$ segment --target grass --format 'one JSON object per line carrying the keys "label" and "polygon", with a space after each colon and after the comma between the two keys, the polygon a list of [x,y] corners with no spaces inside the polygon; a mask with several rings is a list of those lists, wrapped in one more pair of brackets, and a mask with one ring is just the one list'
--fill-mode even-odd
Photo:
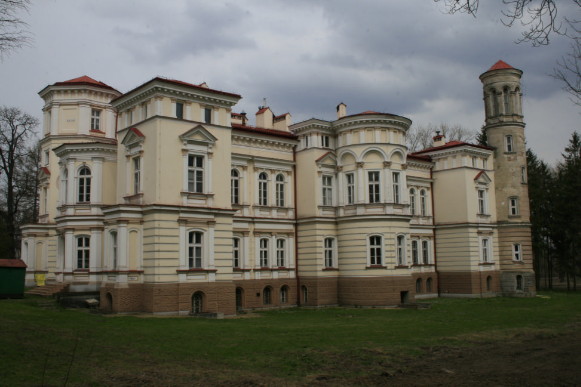
{"label": "grass", "polygon": [[439,299],[430,301],[432,308],[424,310],[364,309],[295,309],[261,312],[258,318],[215,320],[126,316],[105,316],[81,310],[61,309],[39,298],[29,298],[22,300],[0,300],[0,386],[39,385],[149,385],[209,384],[227,384],[231,381],[268,384],[293,383],[327,371],[348,377],[373,371],[399,357],[414,357],[428,347],[474,345],[477,341],[496,340],[523,332],[537,332],[541,334],[556,334],[581,321],[581,294],[552,292],[535,298]]}

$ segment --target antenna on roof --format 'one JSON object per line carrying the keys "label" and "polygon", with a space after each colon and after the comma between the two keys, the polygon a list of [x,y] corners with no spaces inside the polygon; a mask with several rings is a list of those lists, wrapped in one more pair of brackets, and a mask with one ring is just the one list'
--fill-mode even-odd
{"label": "antenna on roof", "polygon": [[263,99],[263,107],[267,107],[267,99],[265,96]]}

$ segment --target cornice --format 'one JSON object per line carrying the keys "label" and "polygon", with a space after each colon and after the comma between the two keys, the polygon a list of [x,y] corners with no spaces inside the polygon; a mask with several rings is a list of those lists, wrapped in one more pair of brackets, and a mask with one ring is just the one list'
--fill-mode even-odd
{"label": "cornice", "polygon": [[232,145],[263,149],[277,150],[279,151],[292,152],[294,146],[296,145],[297,141],[292,139],[277,138],[272,136],[262,136],[258,134],[236,134],[232,133]]}

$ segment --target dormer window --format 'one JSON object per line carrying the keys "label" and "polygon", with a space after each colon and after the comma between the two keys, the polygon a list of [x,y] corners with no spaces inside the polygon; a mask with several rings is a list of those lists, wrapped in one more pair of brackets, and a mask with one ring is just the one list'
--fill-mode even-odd
{"label": "dormer window", "polygon": [[91,130],[100,130],[100,117],[101,111],[97,109],[92,109],[91,114]]}

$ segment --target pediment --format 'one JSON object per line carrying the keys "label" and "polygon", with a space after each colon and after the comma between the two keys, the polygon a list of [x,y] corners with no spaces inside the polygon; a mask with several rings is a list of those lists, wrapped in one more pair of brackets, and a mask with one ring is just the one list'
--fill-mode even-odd
{"label": "pediment", "polygon": [[337,158],[335,154],[331,152],[327,152],[327,153],[323,155],[316,160],[317,165],[320,166],[328,166],[335,167],[337,164]]}
{"label": "pediment", "polygon": [[213,145],[218,139],[214,136],[206,129],[201,125],[197,125],[197,126],[187,131],[180,136],[180,140],[186,144],[190,143],[197,144]]}
{"label": "pediment", "polygon": [[476,182],[474,183],[487,185],[491,183],[492,181],[491,179],[485,171],[481,171],[475,176],[474,181]]}
{"label": "pediment", "polygon": [[130,147],[134,145],[142,143],[145,139],[145,137],[141,131],[140,131],[136,128],[130,128],[126,134],[121,142],[121,143],[127,147]]}

